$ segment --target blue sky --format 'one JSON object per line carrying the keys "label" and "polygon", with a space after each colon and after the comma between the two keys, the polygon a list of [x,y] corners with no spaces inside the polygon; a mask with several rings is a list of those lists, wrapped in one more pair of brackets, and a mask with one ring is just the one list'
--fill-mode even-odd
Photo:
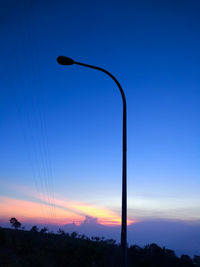
{"label": "blue sky", "polygon": [[[0,53],[1,61],[0,74],[1,78],[0,101],[0,145],[1,149],[0,182],[1,208],[5,217],[13,216],[5,210],[16,200],[17,206],[23,207],[25,201],[38,204],[43,215],[53,220],[52,209],[58,209],[58,204],[73,210],[74,214],[60,214],[63,223],[66,215],[66,223],[73,221],[81,221],[86,216],[100,217],[102,223],[115,221],[120,217],[121,197],[121,179],[122,103],[120,93],[111,79],[102,73],[77,66],[64,67],[57,64],[56,59],[59,55],[69,56],[78,61],[99,66],[108,69],[121,83],[126,95],[128,111],[128,203],[130,221],[155,219],[188,220],[199,221],[200,195],[200,126],[199,122],[200,112],[199,102],[200,98],[200,51],[199,17],[200,5],[199,1],[153,1],[83,1],[11,1],[1,1],[1,34]],[[24,214],[23,219],[30,218],[30,214]],[[76,203],[74,211],[70,203]]]}

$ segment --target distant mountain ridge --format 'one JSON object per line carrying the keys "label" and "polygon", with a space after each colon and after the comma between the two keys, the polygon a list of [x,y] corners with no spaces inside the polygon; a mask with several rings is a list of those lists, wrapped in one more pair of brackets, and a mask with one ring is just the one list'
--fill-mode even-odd
{"label": "distant mountain ridge", "polygon": [[[154,220],[148,221],[138,222],[128,226],[128,244],[132,245],[136,244],[142,247],[148,244],[155,243],[162,247],[169,247],[174,250],[177,255],[186,254],[191,256],[196,255],[200,255],[200,222],[190,223],[179,221],[160,220],[158,221]],[[38,224],[38,226],[44,227],[44,226],[51,230],[56,232],[60,227],[65,231],[70,233],[75,232],[89,236],[89,237],[93,236],[106,237],[104,238],[114,239],[118,242],[120,242],[120,226],[106,226],[98,223],[98,219],[87,216],[86,215],[86,219],[79,226],[74,223],[62,226],[58,225],[42,225]],[[35,223],[23,223],[22,221],[22,225],[26,227],[26,229],[30,229]],[[2,223],[0,219],[0,225],[8,228],[8,223],[3,222]]]}
{"label": "distant mountain ridge", "polygon": [[[121,249],[119,245],[117,245],[113,239],[105,239],[97,236],[90,238],[84,235],[79,235],[75,232],[67,233],[61,229],[55,234],[51,232],[39,230],[38,226],[33,226],[30,231],[17,229],[0,228],[0,267],[10,266],[14,267],[21,266],[37,266],[60,267],[72,266],[77,267],[120,267],[120,253]],[[128,248],[128,267],[142,267],[140,266],[153,267],[200,267],[200,256],[196,256],[192,259],[187,255],[183,255],[179,257],[176,256],[173,250],[165,247],[161,248],[157,244],[153,243],[142,247],[135,245]]]}
{"label": "distant mountain ridge", "polygon": [[[169,247],[175,251],[177,255],[186,254],[191,256],[195,255],[200,255],[200,222],[192,223],[187,223],[180,221],[170,221],[164,220],[158,221],[147,221],[139,222],[132,224],[128,226],[128,241],[129,245],[135,244],[140,246],[144,246],[147,244],[155,243],[161,246]],[[74,231],[85,234],[89,236],[97,235],[100,236],[104,236],[107,238],[113,238],[119,242],[120,240],[120,226],[105,226],[100,224],[96,221],[92,219],[84,222],[79,226],[75,224],[67,224],[62,228],[69,232]]]}

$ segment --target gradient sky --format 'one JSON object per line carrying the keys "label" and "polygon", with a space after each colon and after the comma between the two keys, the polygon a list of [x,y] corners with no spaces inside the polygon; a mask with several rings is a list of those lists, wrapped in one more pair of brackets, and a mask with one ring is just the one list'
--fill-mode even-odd
{"label": "gradient sky", "polygon": [[80,224],[86,216],[97,217],[100,223],[107,225],[120,224],[121,192],[122,103],[120,94],[112,80],[103,73],[78,66],[63,67],[57,64],[56,59],[58,55],[66,55],[78,61],[103,67],[116,76],[124,89],[127,98],[128,118],[128,210],[129,222],[161,219],[191,221],[200,221],[200,49],[200,1],[184,1],[88,1],[27,1],[3,0],[0,5],[0,30],[1,34],[0,51],[0,158],[0,214],[2,221],[14,216],[21,220],[62,224],[73,222]]}

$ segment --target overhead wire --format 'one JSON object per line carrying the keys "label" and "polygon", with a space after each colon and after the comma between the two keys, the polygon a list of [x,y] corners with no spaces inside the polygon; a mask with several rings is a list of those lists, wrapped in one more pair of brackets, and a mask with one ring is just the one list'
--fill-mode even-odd
{"label": "overhead wire", "polygon": [[[52,218],[55,218],[56,214],[55,203],[54,199],[53,178],[52,169],[50,161],[48,140],[47,135],[47,131],[45,117],[38,102],[37,96],[36,94],[36,99],[28,100],[32,107],[29,106],[29,113],[27,110],[26,118],[26,122],[27,130],[29,133],[29,138],[26,138],[26,131],[22,125],[23,134],[27,149],[31,148],[32,153],[28,151],[30,163],[32,171],[33,178],[38,196],[41,208],[42,215],[44,216],[49,223]],[[26,80],[26,88],[21,88],[21,94],[23,90],[24,97],[27,95],[25,90],[33,90],[32,84],[36,83],[36,79],[41,86],[41,77],[38,76],[38,62],[34,62],[34,59],[37,59],[36,54],[33,48],[31,47],[27,54],[31,62],[31,70],[28,68],[25,70],[30,73],[25,77],[33,77]],[[23,42],[19,42],[17,50],[20,54],[22,50],[24,54],[27,50],[26,44],[23,47]],[[30,35],[30,31],[25,30],[23,34],[27,39],[27,43],[31,43],[33,41]],[[21,55],[16,53],[16,67],[20,69]],[[21,21],[21,30],[24,30],[23,26],[29,24],[30,26],[30,22],[26,23],[26,24]],[[27,145],[29,139],[31,144]],[[20,112],[19,106],[18,111]],[[24,83],[25,86],[25,80]]]}
{"label": "overhead wire", "polygon": [[[53,178],[52,165],[50,159],[50,155],[49,142],[46,119],[45,108],[45,106],[46,108],[44,96],[43,98],[44,93],[40,92],[36,87],[34,97],[35,95],[35,113],[37,114],[38,118],[38,129],[41,134],[41,137],[39,134],[39,141],[42,161],[45,178],[46,185],[47,187],[48,199],[50,206],[52,217],[56,217],[55,201],[54,192],[54,187]],[[35,76],[35,80],[37,80],[39,86],[43,88],[45,90],[40,73],[41,68],[39,60],[39,50],[37,44],[35,43],[33,51],[33,57],[34,61],[33,64],[33,68]]]}
{"label": "overhead wire", "polygon": [[[42,195],[41,195],[45,190],[44,184],[42,178],[38,156],[38,150],[36,146],[36,142],[31,119],[30,115],[30,111],[25,108],[25,109],[19,107],[18,111],[21,111],[21,112],[20,116],[24,117],[24,121],[25,125],[24,124],[20,125],[22,126],[23,135],[25,143],[26,151],[29,155],[29,162],[31,167],[32,175],[40,203],[42,210],[43,217],[49,222],[49,215],[45,205],[44,204],[42,200]],[[27,103],[28,102],[26,90],[30,90],[30,84],[29,80],[26,80],[22,78],[21,84],[22,84],[21,92],[20,92],[25,103]],[[22,113],[22,109],[27,111]],[[19,57],[19,60],[21,60],[21,57]],[[20,64],[18,64],[18,67],[20,67]],[[26,129],[25,127],[26,124]]]}
{"label": "overhead wire", "polygon": [[[32,97],[32,101],[33,111],[32,109],[33,118],[36,129],[35,137],[36,136],[37,136],[37,140],[36,144],[37,144],[38,153],[40,160],[38,167],[40,168],[42,176],[42,179],[45,186],[45,191],[43,195],[43,198],[45,198],[46,206],[47,209],[50,217],[53,218],[52,200],[50,189],[50,181],[47,162],[48,160],[47,155],[45,155],[45,143],[43,131],[44,131],[43,122],[42,118],[41,113],[39,110],[40,106],[39,107],[37,92],[38,92],[38,88],[33,88],[31,89],[35,92],[34,93]],[[34,49],[35,45],[33,49],[33,46],[31,50],[32,55],[31,60],[31,70],[32,74],[31,77],[33,77],[33,85],[34,83],[38,86],[42,86],[38,78],[38,69],[39,69],[37,65],[37,56]],[[28,41],[33,44],[33,41],[30,34],[30,30],[28,35],[29,39]]]}
{"label": "overhead wire", "polygon": [[[28,161],[31,168],[31,172],[35,186],[37,193],[39,197],[39,202],[41,209],[41,214],[43,218],[47,217],[47,215],[44,209],[44,207],[41,200],[41,194],[40,185],[38,184],[37,173],[35,165],[35,163],[32,158],[32,154],[33,152],[30,146],[30,135],[27,135],[27,127],[29,124],[29,134],[31,131],[30,122],[29,117],[27,112],[26,115],[23,111],[23,107],[19,104],[19,99],[16,99],[20,96],[21,100],[27,101],[26,100],[26,99],[23,88],[24,79],[21,79],[20,75],[18,75],[18,83],[20,80],[21,88],[17,91],[14,92],[16,93],[12,96],[18,101],[14,102],[16,103],[16,111],[18,115],[18,117],[19,127],[20,127],[25,149],[25,152],[27,157],[26,158]],[[19,58],[18,53],[16,53],[16,60],[15,62],[16,72],[18,72],[20,66],[19,62],[20,56]],[[17,47],[17,43],[16,41],[16,45]]]}

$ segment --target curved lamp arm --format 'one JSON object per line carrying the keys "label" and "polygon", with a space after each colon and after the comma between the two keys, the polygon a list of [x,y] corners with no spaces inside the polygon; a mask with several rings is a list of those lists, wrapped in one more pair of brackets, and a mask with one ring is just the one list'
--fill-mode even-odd
{"label": "curved lamp arm", "polygon": [[112,78],[117,85],[120,91],[122,97],[123,105],[123,149],[122,170],[122,209],[121,228],[121,266],[123,267],[127,267],[127,125],[126,104],[126,100],[124,92],[119,82],[118,81],[111,73],[104,69],[99,67],[83,63],[77,62],[70,58],[63,56],[59,56],[57,59],[58,63],[62,65],[71,65],[75,64],[86,67],[101,71],[102,72],[106,73],[108,76]]}

